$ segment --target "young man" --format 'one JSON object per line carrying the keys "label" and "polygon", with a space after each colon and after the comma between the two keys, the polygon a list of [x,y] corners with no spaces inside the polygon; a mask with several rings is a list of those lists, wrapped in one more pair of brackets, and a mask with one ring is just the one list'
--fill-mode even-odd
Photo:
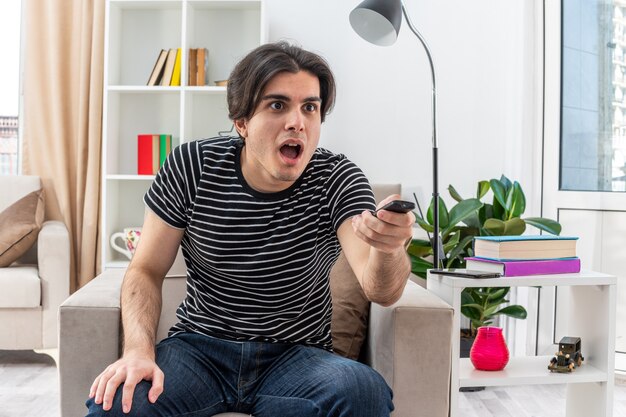
{"label": "young man", "polygon": [[[90,416],[208,416],[227,411],[250,413],[256,417],[315,416],[387,417],[393,408],[391,391],[380,375],[366,365],[332,354],[329,272],[342,249],[370,301],[389,306],[400,297],[411,269],[404,244],[410,238],[414,215],[382,211],[373,217],[374,201],[371,189],[361,170],[343,156],[318,148],[321,124],[334,102],[335,88],[332,72],[321,57],[283,42],[260,46],[249,54],[232,70],[228,88],[229,117],[233,120],[240,137],[201,140],[183,144],[172,152],[144,198],[148,207],[140,243],[124,279],[121,298],[124,339],[123,357],[105,369],[94,381],[87,404]],[[173,262],[180,244],[187,264],[187,296],[177,311],[179,321],[155,348],[155,335],[160,312],[162,280]],[[389,196],[383,203],[399,196]]]}

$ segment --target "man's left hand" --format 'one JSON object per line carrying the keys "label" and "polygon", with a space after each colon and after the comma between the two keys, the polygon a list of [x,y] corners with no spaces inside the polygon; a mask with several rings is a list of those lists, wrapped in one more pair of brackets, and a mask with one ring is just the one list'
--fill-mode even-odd
{"label": "man's left hand", "polygon": [[[380,210],[375,217],[370,211],[364,211],[360,215],[352,217],[352,226],[356,235],[372,247],[379,251],[390,254],[396,252],[400,249],[404,251],[408,240],[412,238],[412,227],[415,222],[415,216],[412,212],[404,213],[397,213],[385,210]],[[379,203],[378,208],[382,207],[386,204],[401,197],[396,194],[389,196]]]}

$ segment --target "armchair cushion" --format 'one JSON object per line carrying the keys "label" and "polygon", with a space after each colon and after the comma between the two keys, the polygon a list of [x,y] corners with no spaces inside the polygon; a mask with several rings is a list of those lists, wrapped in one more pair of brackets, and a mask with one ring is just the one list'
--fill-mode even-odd
{"label": "armchair cushion", "polygon": [[0,291],[0,308],[35,308],[41,306],[41,281],[38,274],[38,270],[35,266],[17,265],[10,268],[0,268],[0,287],[3,291]]}
{"label": "armchair cushion", "polygon": [[43,190],[38,190],[28,194],[15,202],[0,213],[0,267],[5,267],[10,265],[32,247],[36,240],[43,223],[44,215]]}
{"label": "armchair cushion", "polygon": [[342,253],[331,270],[330,277],[330,286],[332,298],[332,317],[331,322],[333,346],[334,351],[342,356],[357,360],[366,337],[370,304],[363,291],[346,258]]}

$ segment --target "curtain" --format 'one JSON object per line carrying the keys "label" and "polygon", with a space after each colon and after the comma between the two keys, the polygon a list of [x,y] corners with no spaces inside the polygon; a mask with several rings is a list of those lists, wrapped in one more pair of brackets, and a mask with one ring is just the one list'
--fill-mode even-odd
{"label": "curtain", "polygon": [[64,221],[69,230],[71,243],[71,292],[75,291],[94,277],[99,270],[99,212],[101,189],[101,159],[102,91],[103,85],[105,0],[23,0],[25,23],[24,33],[23,99],[21,116],[23,121],[23,173],[41,177],[46,196],[46,218]]}

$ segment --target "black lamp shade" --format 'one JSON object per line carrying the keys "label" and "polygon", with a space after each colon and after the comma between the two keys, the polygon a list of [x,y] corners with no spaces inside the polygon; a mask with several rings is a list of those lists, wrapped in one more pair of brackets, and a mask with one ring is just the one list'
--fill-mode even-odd
{"label": "black lamp shade", "polygon": [[366,0],[361,3],[350,13],[349,17],[350,23],[354,30],[365,40],[376,45],[383,46],[390,46],[396,41],[400,28],[402,20],[402,7],[401,0]]}

